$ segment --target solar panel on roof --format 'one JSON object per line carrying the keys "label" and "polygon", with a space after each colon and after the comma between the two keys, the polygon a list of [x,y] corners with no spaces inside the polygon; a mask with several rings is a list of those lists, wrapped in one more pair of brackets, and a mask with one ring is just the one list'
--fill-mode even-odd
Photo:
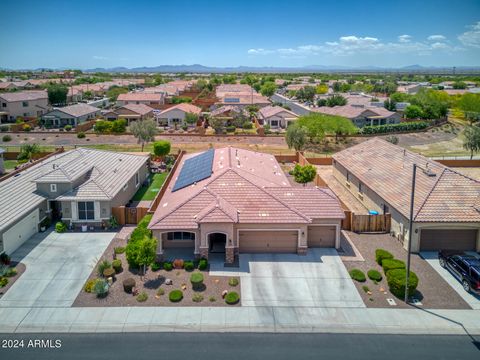
{"label": "solar panel on roof", "polygon": [[239,103],[240,101],[240,99],[238,98],[225,98],[225,103]]}
{"label": "solar panel on roof", "polygon": [[210,149],[205,152],[200,154],[185,161],[178,177],[172,190],[172,191],[176,191],[197,182],[207,178],[211,176],[212,172],[214,153],[214,149]]}

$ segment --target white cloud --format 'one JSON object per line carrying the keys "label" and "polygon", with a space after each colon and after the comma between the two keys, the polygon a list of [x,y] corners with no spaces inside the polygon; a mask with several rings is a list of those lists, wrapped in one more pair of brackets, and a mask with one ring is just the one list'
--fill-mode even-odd
{"label": "white cloud", "polygon": [[398,36],[398,42],[402,43],[406,43],[410,42],[412,37],[409,35],[403,34],[405,35],[402,35]]}
{"label": "white cloud", "polygon": [[438,35],[431,35],[427,37],[427,40],[432,41],[442,41],[446,40],[446,37],[442,35],[436,34]]}
{"label": "white cloud", "polygon": [[462,34],[458,36],[458,38],[463,45],[478,48],[480,48],[480,21],[475,24],[468,27],[472,30],[467,31]]}
{"label": "white cloud", "polygon": [[108,60],[108,58],[103,56],[95,55],[93,55],[93,59],[98,60]]}

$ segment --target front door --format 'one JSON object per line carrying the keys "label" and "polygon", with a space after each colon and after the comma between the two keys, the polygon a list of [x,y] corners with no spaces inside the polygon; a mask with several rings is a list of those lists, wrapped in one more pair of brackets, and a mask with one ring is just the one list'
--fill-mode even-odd
{"label": "front door", "polygon": [[221,233],[211,233],[213,234],[209,234],[209,251],[212,253],[225,253],[225,249],[227,236],[225,234]]}

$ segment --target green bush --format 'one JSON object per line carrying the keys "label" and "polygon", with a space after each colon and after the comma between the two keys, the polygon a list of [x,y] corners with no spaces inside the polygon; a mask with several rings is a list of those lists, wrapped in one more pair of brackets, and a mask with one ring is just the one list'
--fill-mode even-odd
{"label": "green bush", "polygon": [[253,127],[253,123],[250,121],[245,121],[242,126],[244,130],[245,129],[248,130],[248,129],[252,129]]}
{"label": "green bush", "polygon": [[97,280],[95,283],[93,290],[94,292],[99,298],[104,297],[108,295],[109,287],[109,285],[107,281],[103,279],[97,279]]}
{"label": "green bush", "polygon": [[111,267],[109,268],[104,269],[103,273],[103,277],[106,278],[113,277],[115,275],[116,271]]}
{"label": "green bush", "polygon": [[225,297],[225,302],[230,305],[233,305],[238,303],[240,299],[240,297],[238,293],[236,292],[228,292],[226,296]]}
{"label": "green bush", "polygon": [[228,280],[228,284],[231,286],[237,286],[239,283],[239,279],[234,277],[233,277]]}
{"label": "green bush", "polygon": [[184,264],[184,269],[187,271],[193,271],[195,266],[194,265],[193,261],[185,261]]}
{"label": "green bush", "polygon": [[2,137],[2,141],[4,142],[8,142],[12,140],[12,139],[10,135],[5,135]]}
{"label": "green bush", "polygon": [[134,279],[132,278],[128,278],[123,281],[123,287],[125,292],[128,293],[132,293],[132,289],[135,287],[136,283]]}
{"label": "green bush", "polygon": [[124,119],[116,119],[118,120],[114,120],[111,125],[111,132],[116,133],[124,133],[126,130],[127,125],[127,121]]}
{"label": "green bush", "polygon": [[156,296],[161,296],[165,294],[165,290],[163,288],[159,288],[156,293],[158,295]]}
{"label": "green bush", "polygon": [[194,295],[193,293],[192,300],[194,302],[202,302],[204,298],[201,294],[197,293],[195,293]]}
{"label": "green bush", "polygon": [[394,257],[391,253],[383,249],[376,249],[375,252],[375,257],[377,264],[381,266],[384,259],[393,259]]}
{"label": "green bush", "polygon": [[208,260],[203,258],[199,260],[198,267],[199,270],[206,270],[208,266]]}
{"label": "green bush", "polygon": [[88,279],[84,286],[84,291],[88,293],[92,293],[95,285],[97,281],[97,279]]}
{"label": "green bush", "polygon": [[112,123],[111,121],[103,120],[97,120],[94,126],[94,131],[98,133],[110,133],[112,130]]}
{"label": "green bush", "polygon": [[157,271],[161,269],[161,264],[157,262],[153,262],[155,263],[152,263],[150,267],[152,271]]}
{"label": "green bush", "polygon": [[0,127],[0,132],[7,132],[9,130],[9,126],[7,125],[3,125],[1,126]]}
{"label": "green bush", "polygon": [[235,132],[236,128],[236,127],[232,125],[233,126],[227,126],[226,129],[227,133],[231,133]]}
{"label": "green bush", "polygon": [[86,137],[86,134],[84,132],[80,132],[78,133],[77,134],[77,138],[82,139]]}
{"label": "green bush", "polygon": [[198,272],[194,272],[190,277],[190,281],[193,287],[194,288],[198,288],[203,284],[204,278],[203,274]]}
{"label": "green bush", "polygon": [[183,292],[180,290],[172,290],[169,294],[169,300],[172,302],[178,302],[182,300],[183,298]]}
{"label": "green bush", "polygon": [[66,224],[62,222],[57,222],[55,226],[55,231],[58,233],[62,233],[66,232],[67,228]]}
{"label": "green bush", "polygon": [[139,293],[136,298],[137,301],[140,302],[144,302],[148,299],[148,295],[147,293],[143,291],[144,292]]}
{"label": "green bush", "polygon": [[120,273],[122,270],[122,261],[120,259],[116,259],[112,261],[112,267],[115,271],[116,273]]}
{"label": "green bush", "polygon": [[103,276],[105,270],[112,267],[112,265],[108,260],[104,259],[104,260],[100,262],[97,268],[97,271],[99,276]]}
{"label": "green bush", "polygon": [[1,277],[0,280],[0,288],[5,287],[8,283],[9,282],[8,278],[4,277]]}
{"label": "green bush", "polygon": [[430,124],[425,121],[416,121],[414,122],[407,122],[396,124],[377,125],[371,126],[365,126],[359,130],[361,134],[378,134],[387,133],[400,132],[420,130],[427,128]]}
{"label": "green bush", "polygon": [[15,277],[13,276],[17,275],[17,269],[12,267],[13,268],[10,268],[6,271],[5,276],[8,277]]}
{"label": "green bush", "polygon": [[70,125],[65,125],[64,127],[65,131],[71,131],[72,130],[72,126]]}
{"label": "green bush", "polygon": [[351,278],[359,282],[365,282],[366,280],[365,274],[361,270],[357,269],[353,269],[349,271]]}
{"label": "green bush", "polygon": [[367,272],[367,274],[368,278],[374,281],[376,281],[378,282],[382,280],[382,276],[380,272],[374,269],[372,269]]}
{"label": "green bush", "polygon": [[173,268],[173,266],[171,262],[164,262],[163,265],[163,269],[167,271],[171,271]]}
{"label": "green bush", "polygon": [[121,254],[125,252],[125,247],[115,247],[114,250],[115,254]]}
{"label": "green bush", "polygon": [[388,271],[392,270],[397,269],[403,269],[406,267],[405,262],[395,259],[384,259],[382,262],[382,267],[384,271],[385,275]]}
{"label": "green bush", "polygon": [[153,152],[155,156],[163,157],[169,154],[171,149],[171,144],[169,141],[165,140],[160,140],[153,143]]}
{"label": "green bush", "polygon": [[[405,293],[406,269],[394,269],[387,272],[386,277],[390,292],[399,298],[403,298]],[[408,295],[410,296],[414,295],[415,292],[418,285],[418,277],[414,272],[410,271],[409,278]]]}
{"label": "green bush", "polygon": [[31,126],[28,124],[24,124],[22,128],[24,132],[30,132],[31,130]]}

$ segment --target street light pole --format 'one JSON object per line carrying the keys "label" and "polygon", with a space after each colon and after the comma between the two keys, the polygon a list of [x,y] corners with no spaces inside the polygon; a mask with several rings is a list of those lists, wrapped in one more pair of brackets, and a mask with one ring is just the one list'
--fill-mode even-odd
{"label": "street light pole", "polygon": [[414,162],[413,166],[412,183],[411,192],[410,209],[409,224],[409,228],[407,258],[406,276],[405,285],[405,297],[404,299],[405,303],[408,303],[408,286],[409,282],[411,255],[412,237],[414,210],[415,185],[416,181],[416,172],[417,166]]}

